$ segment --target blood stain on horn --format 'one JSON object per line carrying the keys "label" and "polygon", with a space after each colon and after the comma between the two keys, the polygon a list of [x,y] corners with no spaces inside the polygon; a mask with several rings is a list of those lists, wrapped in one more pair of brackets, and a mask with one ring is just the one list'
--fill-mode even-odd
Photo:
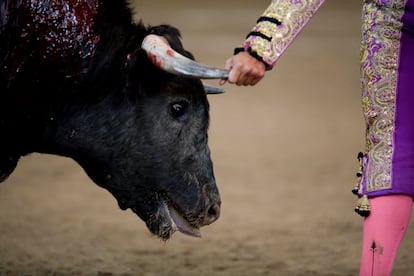
{"label": "blood stain on horn", "polygon": [[174,56],[174,51],[170,49],[169,49],[166,51],[167,55],[168,55],[172,57]]}
{"label": "blood stain on horn", "polygon": [[157,58],[157,56],[151,53],[149,53],[149,58],[154,65],[159,68],[161,68],[161,64],[162,65],[160,61]]}

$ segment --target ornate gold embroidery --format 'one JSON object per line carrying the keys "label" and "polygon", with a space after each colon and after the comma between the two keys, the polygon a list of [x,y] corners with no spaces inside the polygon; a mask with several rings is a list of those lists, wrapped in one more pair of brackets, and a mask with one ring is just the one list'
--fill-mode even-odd
{"label": "ornate gold embroidery", "polygon": [[281,22],[280,26],[269,22],[266,23],[260,22],[251,31],[260,32],[271,38],[271,42],[260,37],[252,35],[248,37],[243,46],[245,49],[250,48],[258,54],[271,68],[276,61],[286,50],[306,24],[324,2],[326,0],[273,0],[270,6],[265,11],[263,16],[276,19]]}
{"label": "ornate gold embroidery", "polygon": [[256,31],[261,33],[269,37],[271,37],[276,33],[277,29],[277,25],[274,23],[267,21],[262,21],[257,24],[255,29],[251,30],[254,31]]}
{"label": "ornate gold embroidery", "polygon": [[365,174],[364,178],[366,192],[376,191],[391,188],[391,167],[393,151],[393,140],[395,109],[395,103],[398,68],[398,57],[400,44],[401,18],[404,12],[405,0],[385,1],[378,0],[376,1],[365,1],[363,9],[363,18],[361,46],[362,98],[362,104],[367,126],[366,133],[367,167],[363,169]]}

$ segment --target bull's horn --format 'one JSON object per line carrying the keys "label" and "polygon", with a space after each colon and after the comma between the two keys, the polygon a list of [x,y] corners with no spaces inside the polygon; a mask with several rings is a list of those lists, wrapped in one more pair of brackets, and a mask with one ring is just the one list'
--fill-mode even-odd
{"label": "bull's horn", "polygon": [[224,69],[220,69],[201,64],[190,59],[180,54],[171,48],[164,38],[151,34],[145,37],[142,43],[142,47],[147,53],[153,64],[163,70],[176,75],[183,75],[185,76],[203,79],[227,79],[229,75],[229,71]]}
{"label": "bull's horn", "polygon": [[204,83],[203,85],[205,90],[206,94],[220,94],[225,93],[225,90],[222,88],[208,85]]}

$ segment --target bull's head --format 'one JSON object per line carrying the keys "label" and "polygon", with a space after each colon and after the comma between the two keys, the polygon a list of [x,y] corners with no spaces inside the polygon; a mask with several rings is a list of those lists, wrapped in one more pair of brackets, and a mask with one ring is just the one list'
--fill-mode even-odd
{"label": "bull's head", "polygon": [[[200,237],[199,227],[213,223],[219,216],[221,200],[215,181],[209,147],[207,143],[207,131],[209,123],[209,107],[206,95],[212,87],[205,88],[199,78],[225,78],[228,71],[212,68],[199,64],[183,55],[191,55],[179,46],[176,50],[170,47],[169,37],[151,34],[145,38],[142,47],[129,56],[127,64],[127,77],[125,91],[128,96],[128,102],[118,103],[118,108],[106,108],[114,102],[112,98],[90,113],[100,113],[98,118],[90,120],[95,125],[100,124],[99,132],[92,137],[103,137],[100,141],[94,140],[94,156],[77,159],[92,179],[97,183],[110,191],[116,198],[120,207],[124,209],[130,208],[145,221],[150,231],[163,239],[168,239],[177,230],[185,234]],[[81,135],[82,129],[74,130],[73,136]],[[106,139],[106,135],[115,134],[115,138]],[[171,46],[175,43],[172,39]]]}
{"label": "bull's head", "polygon": [[[170,144],[167,148],[175,147],[175,151],[167,150],[165,157],[169,151],[170,168],[165,170],[171,175],[158,174],[161,194],[159,194],[161,201],[155,214],[150,215],[146,222],[150,230],[163,238],[167,238],[176,230],[198,237],[201,235],[198,229],[200,226],[207,225],[217,220],[220,214],[220,199],[214,176],[210,153],[207,143],[207,132],[209,119],[207,98],[204,93],[193,93],[201,90],[199,79],[228,78],[228,71],[201,64],[175,51],[163,36],[151,34],[144,38],[142,45],[152,63],[162,70],[175,75],[179,77],[175,87],[166,88],[176,92],[166,96],[170,99],[167,106],[168,121],[159,121],[161,134],[167,128]],[[223,90],[204,84],[204,89],[207,94],[223,93]],[[139,215],[145,219],[146,214],[141,214],[140,210],[132,209]],[[150,164],[152,169],[158,165]],[[193,78],[198,80],[194,81],[187,78]],[[157,130],[153,135],[157,135]]]}

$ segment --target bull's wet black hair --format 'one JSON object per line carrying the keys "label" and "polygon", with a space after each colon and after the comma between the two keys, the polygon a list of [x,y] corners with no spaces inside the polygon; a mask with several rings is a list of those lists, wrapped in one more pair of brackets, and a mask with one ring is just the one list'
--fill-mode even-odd
{"label": "bull's wet black hair", "polygon": [[[91,5],[97,2],[97,12],[93,19],[93,27],[89,36],[100,41],[91,43],[87,41],[83,41],[84,47],[77,50],[87,58],[81,56],[68,58],[60,56],[54,62],[59,62],[64,70],[68,71],[65,77],[60,77],[59,72],[51,72],[47,70],[50,66],[46,60],[43,67],[36,62],[42,57],[23,58],[23,54],[36,55],[27,52],[35,45],[37,38],[32,34],[36,34],[36,24],[31,24],[31,17],[27,8],[22,8],[22,1],[6,0],[0,6],[0,26],[0,74],[1,88],[8,86],[22,85],[13,82],[17,74],[24,74],[26,70],[33,70],[33,67],[39,67],[32,83],[28,82],[22,87],[18,87],[18,91],[27,91],[29,87],[37,87],[39,78],[62,83],[67,82],[71,84],[58,91],[54,91],[48,98],[57,96],[64,97],[68,95],[72,98],[75,93],[81,93],[83,97],[89,96],[94,100],[99,94],[106,95],[110,93],[119,93],[113,83],[119,83],[120,79],[124,77],[125,65],[128,61],[126,57],[140,49],[140,44],[145,36],[149,34],[163,35],[168,41],[173,49],[187,57],[194,59],[191,53],[183,49],[180,32],[175,28],[167,25],[153,26],[145,26],[143,22],[134,23],[128,1],[123,0],[85,1]],[[14,51],[17,44],[21,48],[19,56],[10,57],[10,52]],[[145,55],[140,55],[140,62],[145,64],[146,68],[150,66]],[[87,88],[82,90],[82,85],[73,87],[73,82],[86,84]],[[23,30],[26,34],[25,39],[21,38]],[[49,91],[40,86],[38,90]],[[157,71],[152,69],[151,73]],[[90,84],[94,85],[92,90]],[[31,27],[27,29],[26,25]]]}

